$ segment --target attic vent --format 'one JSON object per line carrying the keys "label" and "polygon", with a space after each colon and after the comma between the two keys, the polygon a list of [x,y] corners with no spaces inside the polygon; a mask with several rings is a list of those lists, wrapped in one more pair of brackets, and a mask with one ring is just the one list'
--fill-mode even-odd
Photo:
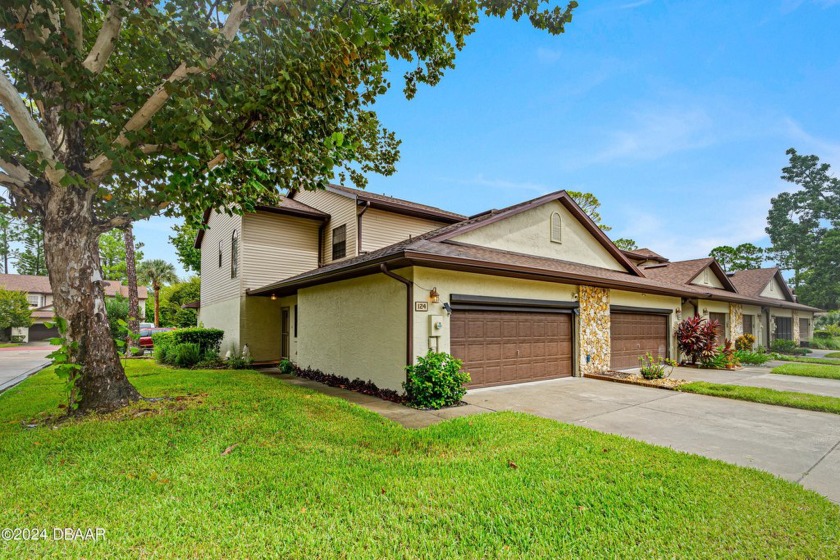
{"label": "attic vent", "polygon": [[551,214],[550,225],[550,238],[551,242],[558,243],[562,243],[562,222],[560,214],[556,212]]}

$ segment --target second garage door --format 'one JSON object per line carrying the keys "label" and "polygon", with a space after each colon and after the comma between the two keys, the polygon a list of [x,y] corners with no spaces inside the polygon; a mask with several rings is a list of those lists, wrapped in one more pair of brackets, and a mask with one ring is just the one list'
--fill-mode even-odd
{"label": "second garage door", "polygon": [[484,311],[456,311],[451,318],[451,335],[450,342],[452,355],[464,361],[463,369],[471,374],[470,387],[488,386],[572,376],[572,321],[571,314],[526,312]]}
{"label": "second garage door", "polygon": [[619,370],[639,367],[639,357],[649,352],[654,356],[667,357],[668,339],[668,316],[660,315],[612,312],[611,317],[611,361],[610,368]]}

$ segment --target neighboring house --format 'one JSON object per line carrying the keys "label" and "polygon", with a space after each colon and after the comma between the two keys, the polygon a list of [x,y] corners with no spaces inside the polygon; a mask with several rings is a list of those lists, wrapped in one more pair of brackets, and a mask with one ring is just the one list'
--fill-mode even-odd
{"label": "neighboring house", "polygon": [[[32,325],[28,328],[20,328],[12,329],[12,335],[24,336],[25,341],[38,341],[47,340],[58,336],[57,328],[53,327],[48,328],[45,323],[51,323],[54,319],[53,293],[48,276],[0,274],[0,287],[10,290],[26,293],[32,312]],[[105,281],[104,286],[105,298],[112,298],[119,294],[128,298],[128,287],[117,281]],[[145,317],[145,304],[147,297],[147,287],[138,286],[138,295],[140,311],[140,317]]]}
{"label": "neighboring house", "polygon": [[[205,326],[225,329],[227,345],[248,346],[256,361],[270,362],[286,357],[305,367],[371,381],[384,388],[401,389],[406,366],[431,349],[449,352],[463,360],[474,387],[529,381],[636,367],[642,353],[676,357],[674,329],[682,318],[696,313],[721,322],[721,337],[734,338],[743,332],[746,316],[757,317],[766,312],[776,326],[771,337],[806,340],[815,309],[795,302],[788,290],[781,299],[743,293],[713,259],[673,262],[647,249],[622,252],[564,191],[467,218],[435,208],[334,185],[322,191],[291,193],[278,208],[264,208],[242,217],[206,212],[204,230],[195,241],[202,251],[201,319]],[[788,316],[809,327],[786,330],[777,321]]]}

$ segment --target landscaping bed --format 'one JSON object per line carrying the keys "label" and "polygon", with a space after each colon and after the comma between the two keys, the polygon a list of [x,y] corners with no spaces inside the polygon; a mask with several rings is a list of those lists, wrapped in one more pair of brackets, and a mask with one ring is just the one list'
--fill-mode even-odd
{"label": "landscaping bed", "polygon": [[616,371],[611,370],[596,374],[585,374],[586,378],[596,379],[644,386],[665,389],[674,390],[680,385],[689,382],[684,380],[668,378],[652,379],[646,379],[637,373],[625,371]]}
{"label": "landscaping bed", "polygon": [[0,517],[8,527],[102,527],[107,536],[101,541],[8,541],[0,543],[0,557],[308,558],[667,557],[786,557],[837,558],[840,554],[840,508],[815,493],[770,474],[524,414],[494,413],[455,419],[420,430],[409,430],[357,406],[247,370],[177,370],[134,359],[126,364],[130,379],[146,397],[198,395],[186,400],[170,399],[152,407],[146,402],[112,415],[67,421],[56,427],[25,428],[24,422],[44,412],[59,413],[62,381],[47,369],[0,396]]}

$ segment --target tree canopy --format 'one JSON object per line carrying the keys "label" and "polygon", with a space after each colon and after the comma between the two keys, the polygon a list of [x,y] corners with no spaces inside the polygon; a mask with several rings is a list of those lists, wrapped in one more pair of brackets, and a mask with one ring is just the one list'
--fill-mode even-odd
{"label": "tree canopy", "polygon": [[0,330],[4,330],[12,327],[27,327],[31,325],[31,309],[25,293],[16,291],[8,290],[0,286]]}
{"label": "tree canopy", "polygon": [[800,155],[793,147],[786,152],[789,157],[789,165],[783,168],[781,179],[796,185],[796,190],[781,193],[772,199],[768,214],[766,231],[769,235],[772,245],[770,252],[780,268],[794,271],[792,282],[802,302],[825,308],[840,308],[840,269],[838,262],[840,219],[840,179],[833,175],[829,164],[821,162],[817,155]]}
{"label": "tree canopy", "polygon": [[[127,282],[127,266],[126,262],[127,254],[123,231],[114,229],[99,236],[99,252],[103,278],[110,280],[114,280],[123,282]],[[142,241],[135,244],[135,258],[139,261],[143,259],[143,254],[140,250],[143,246]]]}
{"label": "tree canopy", "polygon": [[189,221],[185,221],[172,227],[173,235],[169,236],[169,240],[175,248],[179,261],[187,272],[193,272],[200,275],[201,271],[201,254],[200,250],[194,247],[195,240],[199,230],[199,228]]}
{"label": "tree canopy", "polygon": [[760,268],[765,258],[765,250],[751,243],[743,243],[735,247],[729,246],[720,246],[713,248],[708,255],[713,258],[722,266],[724,270],[729,272]]}

